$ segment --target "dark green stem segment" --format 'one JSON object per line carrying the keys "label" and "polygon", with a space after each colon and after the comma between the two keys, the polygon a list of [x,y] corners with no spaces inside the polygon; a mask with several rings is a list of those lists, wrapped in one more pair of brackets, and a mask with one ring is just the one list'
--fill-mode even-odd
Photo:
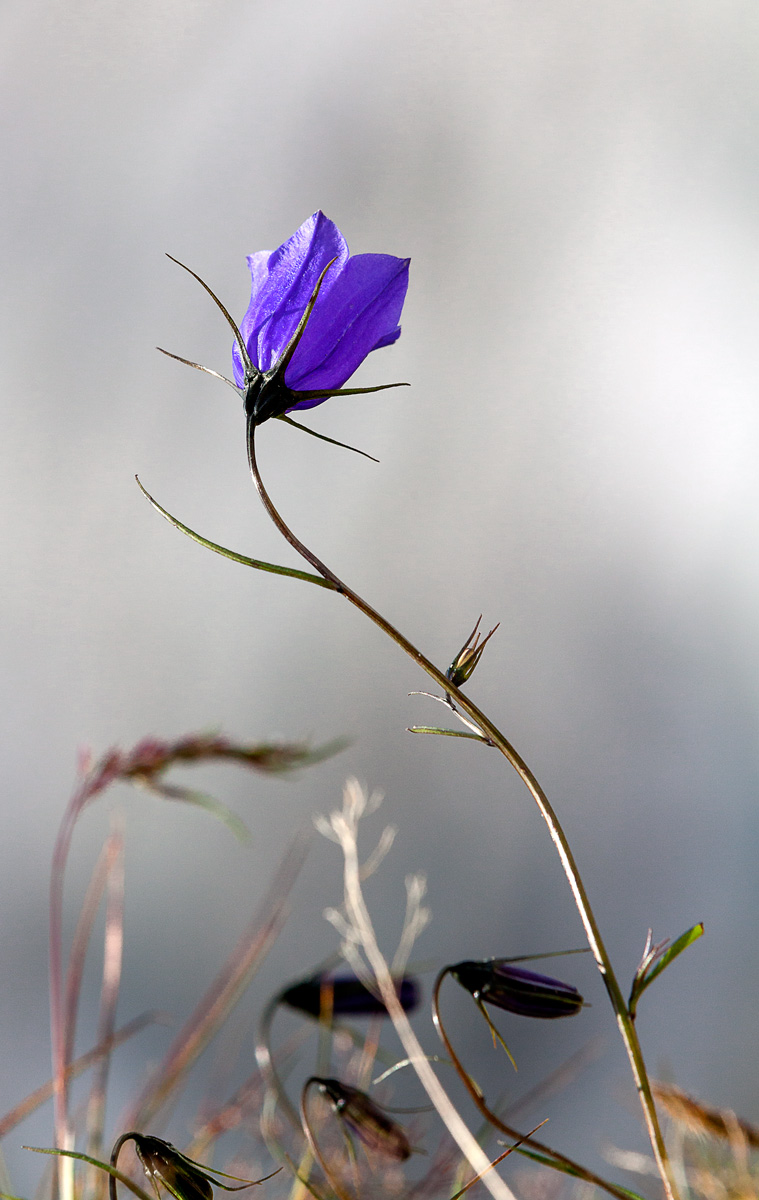
{"label": "dark green stem segment", "polygon": [[298,539],[285,523],[269,497],[258,470],[255,452],[255,426],[249,417],[247,429],[248,460],[253,480],[266,512],[284,538],[315,570],[352,604],[384,632],[447,693],[455,698],[456,702],[509,761],[531,794],[546,824],[564,870],[592,952],[610,999],[631,1066],[653,1152],[668,1200],[678,1200],[679,1193],[665,1145],[637,1033],[618,982],[567,839],[554,811],[533,773],[516,750],[485,714],[401,633],[347,585]]}

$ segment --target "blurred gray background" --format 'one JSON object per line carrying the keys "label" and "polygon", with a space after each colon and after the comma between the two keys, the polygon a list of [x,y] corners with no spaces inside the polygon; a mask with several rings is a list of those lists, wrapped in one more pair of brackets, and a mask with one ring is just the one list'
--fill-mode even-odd
{"label": "blurred gray background", "polygon": [[[134,472],[166,507],[213,539],[255,556],[294,563],[259,507],[247,476],[241,409],[229,389],[154,353],[157,344],[228,373],[230,334],[202,289],[163,256],[167,250],[200,272],[239,318],[249,298],[245,253],[277,246],[319,206],[340,225],[352,249],[413,257],[401,342],[365,363],[355,384],[409,380],[412,388],[326,403],[308,418],[314,428],[376,454],[380,467],[274,423],[260,431],[260,467],[283,513],[306,543],[444,667],[482,611],[485,627],[502,622],[469,689],[531,763],[563,818],[623,983],[633,975],[649,925],[658,939],[703,919],[708,933],[643,1001],[638,1024],[651,1067],[703,1098],[759,1122],[756,1042],[759,632],[757,417],[759,14],[750,2],[438,0],[131,0],[7,0],[2,12],[2,607],[3,835],[0,842],[2,1110],[49,1076],[46,944],[47,874],[56,827],[75,778],[77,751],[215,727],[241,739],[352,737],[348,752],[292,781],[263,780],[228,769],[176,776],[211,789],[246,819],[255,837],[244,849],[206,815],[122,789],[89,811],[77,832],[66,894],[69,925],[115,805],[127,812],[127,947],[120,1021],[155,1006],[185,1017],[243,926],[292,830],[337,803],[347,773],[385,791],[384,819],[400,827],[396,848],[367,893],[387,951],[401,926],[404,875],[425,870],[434,921],[416,949],[427,963],[581,946],[582,932],[547,833],[525,790],[499,756],[466,742],[409,736],[406,725],[440,718],[437,706],[406,694],[426,679],[345,602],[311,587],[254,573],[207,553],[170,528],[138,494]],[[559,969],[594,1003],[577,1021],[548,1027],[503,1020],[521,1067],[517,1084],[467,1010],[449,1004],[474,1072],[514,1095],[594,1037],[605,1035],[602,1057],[561,1095],[524,1118],[550,1116],[546,1139],[598,1167],[606,1142],[645,1149],[624,1055],[593,966],[581,958]],[[340,898],[338,853],[319,840],[298,885],[295,912],[248,1000],[249,1021],[266,995],[331,952],[335,940],[320,911]],[[115,1134],[119,1110],[171,1034],[160,1029],[119,1053],[110,1119]],[[48,1112],[7,1141],[14,1188],[27,1195],[39,1171],[19,1143],[51,1143]],[[84,1004],[79,1048],[92,1042],[94,985]],[[190,1132],[190,1109],[165,1130],[179,1142]],[[424,1014],[419,1032],[436,1048]]]}

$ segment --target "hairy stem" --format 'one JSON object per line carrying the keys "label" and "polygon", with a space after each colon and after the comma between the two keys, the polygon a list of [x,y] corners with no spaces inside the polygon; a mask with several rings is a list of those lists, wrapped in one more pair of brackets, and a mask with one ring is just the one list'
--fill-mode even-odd
{"label": "hairy stem", "polygon": [[591,950],[607,991],[628,1056],[653,1152],[668,1200],[678,1200],[678,1190],[665,1145],[637,1033],[615,974],[565,833],[547,797],[530,769],[517,751],[486,715],[399,631],[346,584],[305,546],[288,527],[272,502],[260,476],[255,455],[255,426],[249,418],[247,433],[248,457],[252,478],[266,512],[287,542],[352,604],[384,632],[440,686],[475,723],[511,764],[531,794],[547,826],[569,884]]}

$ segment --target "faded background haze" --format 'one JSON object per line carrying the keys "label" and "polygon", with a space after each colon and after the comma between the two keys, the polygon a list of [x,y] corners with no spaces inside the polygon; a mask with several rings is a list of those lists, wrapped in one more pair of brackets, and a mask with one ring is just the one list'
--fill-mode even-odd
{"label": "faded background haze", "polygon": [[[307,0],[8,0],[2,11],[2,419],[1,438],[3,836],[0,840],[2,1111],[48,1077],[47,878],[55,831],[76,774],[77,751],[214,728],[244,740],[351,737],[343,755],[288,782],[220,770],[186,774],[236,809],[254,833],[247,849],[204,814],[125,790],[113,792],[81,821],[67,884],[68,930],[113,809],[127,816],[127,952],[119,1021],[155,1006],[186,1017],[259,898],[292,831],[337,804],[348,773],[387,795],[373,826],[398,825],[398,843],[367,894],[388,953],[401,925],[406,874],[425,871],[434,920],[416,949],[425,964],[582,946],[582,930],[546,830],[522,785],[499,756],[467,742],[410,736],[405,726],[437,720],[437,706],[409,694],[426,678],[352,608],[319,589],[245,570],[185,540],[145,504],[133,475],[182,520],[214,540],[265,560],[294,562],[263,514],[247,475],[241,409],[227,387],[154,353],[156,344],[229,374],[230,333],[202,289],[163,256],[166,250],[199,271],[238,318],[248,302],[247,252],[278,246],[318,207],[339,225],[352,249],[412,256],[401,341],[366,361],[354,385],[409,380],[411,388],[328,402],[304,418],[316,429],[376,454],[379,466],[273,422],[260,431],[260,465],[273,497],[300,537],[444,668],[481,612],[485,627],[502,622],[468,690],[529,760],[563,819],[622,981],[631,979],[650,925],[657,940],[704,920],[707,934],[643,999],[638,1024],[652,1072],[759,1123],[756,1023],[759,815],[759,470],[759,11],[753,2],[574,0]],[[646,1150],[629,1072],[597,974],[583,957],[558,968],[593,1002],[573,1023],[502,1022],[521,1067],[517,1081],[465,1008],[450,1007],[473,1073],[515,1096],[596,1037],[600,1056],[561,1094],[523,1115],[525,1125],[550,1116],[545,1139],[597,1168],[608,1144]],[[250,1022],[266,996],[331,953],[335,936],[320,914],[341,896],[338,853],[318,839],[297,889],[295,911],[239,1016],[240,1069],[250,1069]],[[117,1055],[109,1123],[117,1134],[119,1110],[172,1034],[156,1028]],[[10,1137],[5,1147],[15,1193],[30,1196],[40,1165],[19,1144],[52,1142],[48,1111]],[[78,1046],[90,1046],[96,1002],[94,959]],[[190,1101],[162,1131],[180,1144],[190,1131]],[[417,1024],[431,1050],[438,1048],[424,1013]],[[207,1063],[194,1075],[195,1098],[207,1087]]]}

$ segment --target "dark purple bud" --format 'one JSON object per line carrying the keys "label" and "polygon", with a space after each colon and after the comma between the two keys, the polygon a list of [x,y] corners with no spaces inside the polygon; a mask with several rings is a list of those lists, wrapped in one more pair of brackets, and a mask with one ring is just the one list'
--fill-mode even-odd
{"label": "dark purple bud", "polygon": [[448,972],[481,1004],[485,1003],[515,1014],[540,1019],[554,1019],[576,1014],[583,1006],[583,998],[574,986],[511,964],[508,960],[493,959],[479,962],[464,961],[448,968]]}
{"label": "dark purple bud", "polygon": [[362,1091],[345,1084],[334,1078],[323,1078],[313,1077],[310,1082],[315,1084],[332,1105],[335,1112],[351,1131],[361,1140],[368,1150],[383,1154],[400,1162],[406,1161],[413,1151],[402,1127]]}
{"label": "dark purple bud", "polygon": [[458,688],[470,678],[478,664],[487,643],[499,626],[498,624],[479,642],[478,628],[482,618],[480,615],[473,630],[446,672],[446,678]]}
{"label": "dark purple bud", "polygon": [[[331,1013],[337,1017],[387,1015],[387,1011],[381,999],[372,992],[355,976],[329,978],[321,976],[316,976],[295,984],[285,990],[280,996],[280,1002],[316,1018]],[[397,994],[402,1006],[407,1013],[413,1011],[419,1003],[419,990],[416,980],[411,977],[404,977],[396,982]]]}

